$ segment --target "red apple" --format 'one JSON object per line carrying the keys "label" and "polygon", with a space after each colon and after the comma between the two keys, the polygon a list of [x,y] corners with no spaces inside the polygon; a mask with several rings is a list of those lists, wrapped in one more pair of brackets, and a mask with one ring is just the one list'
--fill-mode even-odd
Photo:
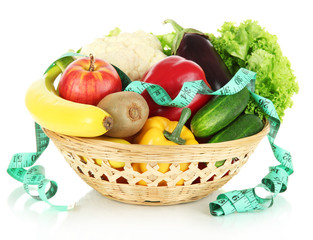
{"label": "red apple", "polygon": [[93,105],[97,105],[100,101],[103,98],[110,93],[117,92],[122,90],[122,85],[121,80],[117,72],[113,66],[105,61],[100,59],[94,58],[91,54],[89,58],[81,58],[71,63],[66,69],[60,79],[59,86],[59,95],[63,98],[74,102],[88,104]]}

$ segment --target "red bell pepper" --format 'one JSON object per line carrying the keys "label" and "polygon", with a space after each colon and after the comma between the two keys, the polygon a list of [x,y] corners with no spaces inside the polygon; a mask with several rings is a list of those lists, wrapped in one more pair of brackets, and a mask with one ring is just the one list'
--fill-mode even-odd
{"label": "red bell pepper", "polygon": [[[204,71],[202,69],[199,65],[192,61],[186,59],[182,57],[173,55],[165,58],[156,64],[146,73],[142,79],[143,82],[157,84],[164,88],[171,98],[173,99],[177,96],[183,85],[186,82],[198,80],[202,80],[211,88],[209,84],[207,83]],[[178,121],[182,112],[183,108],[171,107],[157,105],[146,90],[142,94],[149,106],[150,113],[149,117],[156,116],[162,116],[167,118],[172,121]],[[206,95],[196,94],[196,95],[190,104],[186,107],[190,108],[192,112],[192,116],[203,106],[211,99],[212,95]]]}

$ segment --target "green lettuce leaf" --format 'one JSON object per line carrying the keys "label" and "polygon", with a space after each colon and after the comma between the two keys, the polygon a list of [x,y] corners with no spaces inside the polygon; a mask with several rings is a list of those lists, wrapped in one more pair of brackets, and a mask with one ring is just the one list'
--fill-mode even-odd
{"label": "green lettuce leaf", "polygon": [[168,56],[172,55],[172,48],[173,42],[175,38],[176,34],[176,32],[173,32],[169,33],[161,35],[156,35],[156,36],[159,40],[161,44],[164,54],[166,54]]}
{"label": "green lettuce leaf", "polygon": [[[288,59],[283,55],[277,40],[277,36],[270,34],[255,21],[248,20],[241,23],[237,26],[232,22],[225,22],[219,31],[220,36],[216,36],[209,34],[212,43],[233,75],[241,66],[257,73],[255,93],[271,100],[272,101],[281,120],[283,118],[285,110],[293,106],[292,96],[299,91],[299,87]],[[260,116],[263,119],[267,117],[253,100],[251,99],[245,111],[247,113],[253,113]]]}

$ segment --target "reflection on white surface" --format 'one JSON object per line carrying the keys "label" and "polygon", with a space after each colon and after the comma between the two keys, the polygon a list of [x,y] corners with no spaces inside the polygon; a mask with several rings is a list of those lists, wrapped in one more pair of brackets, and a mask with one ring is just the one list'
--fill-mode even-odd
{"label": "reflection on white surface", "polygon": [[[187,236],[202,235],[207,233],[216,234],[223,231],[224,235],[229,237],[239,233],[247,228],[256,228],[267,223],[269,218],[276,223],[289,217],[292,211],[292,208],[287,200],[283,197],[278,196],[275,200],[277,206],[264,211],[240,214],[233,214],[226,217],[214,217],[210,215],[208,206],[210,202],[215,200],[217,196],[222,190],[217,191],[203,199],[194,202],[168,206],[149,206],[133,205],[119,202],[106,198],[94,190],[87,191],[76,203],[76,207],[72,210],[67,212],[58,212],[50,208],[44,203],[31,199],[24,191],[22,187],[18,187],[9,196],[7,202],[11,213],[21,221],[26,222],[40,235],[44,235],[49,239],[75,239],[91,238],[99,239],[99,233],[104,238],[108,236],[112,237],[138,239],[145,239],[147,235],[153,233],[148,239],[159,239],[165,235],[175,235],[180,238],[186,238]],[[182,227],[185,230],[178,230],[170,226]],[[225,229],[232,230],[224,233]]]}

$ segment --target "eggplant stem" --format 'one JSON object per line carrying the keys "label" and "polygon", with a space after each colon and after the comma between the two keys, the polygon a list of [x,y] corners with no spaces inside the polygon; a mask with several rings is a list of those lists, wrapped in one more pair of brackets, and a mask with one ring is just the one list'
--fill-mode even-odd
{"label": "eggplant stem", "polygon": [[180,26],[177,22],[171,19],[168,19],[164,21],[165,25],[166,23],[170,23],[173,27],[174,29],[177,33],[183,31],[184,29],[184,28]]}

